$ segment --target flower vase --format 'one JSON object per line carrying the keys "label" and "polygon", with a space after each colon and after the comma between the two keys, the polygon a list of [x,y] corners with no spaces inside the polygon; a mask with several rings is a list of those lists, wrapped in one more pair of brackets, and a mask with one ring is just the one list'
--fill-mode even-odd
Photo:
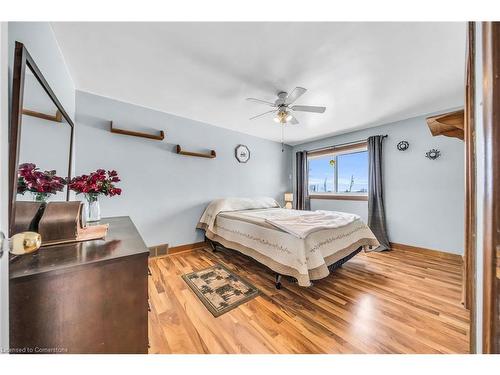
{"label": "flower vase", "polygon": [[99,221],[101,218],[100,207],[99,203],[98,194],[85,194],[86,203],[84,209],[85,207],[85,214],[86,222],[92,222]]}
{"label": "flower vase", "polygon": [[49,193],[41,192],[32,192],[34,201],[37,202],[42,203],[46,203],[48,199],[50,194]]}

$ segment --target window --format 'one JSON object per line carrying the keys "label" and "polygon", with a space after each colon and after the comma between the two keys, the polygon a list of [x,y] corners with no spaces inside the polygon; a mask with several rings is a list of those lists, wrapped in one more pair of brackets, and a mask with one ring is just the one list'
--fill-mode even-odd
{"label": "window", "polygon": [[368,155],[366,143],[349,146],[339,147],[334,149],[312,153],[308,155],[308,191],[311,196],[319,198],[344,199],[366,199],[368,188]]}

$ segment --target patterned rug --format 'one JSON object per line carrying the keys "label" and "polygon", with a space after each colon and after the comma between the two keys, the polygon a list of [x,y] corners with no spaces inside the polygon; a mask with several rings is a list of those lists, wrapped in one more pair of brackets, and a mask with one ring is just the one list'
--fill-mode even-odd
{"label": "patterned rug", "polygon": [[212,314],[217,317],[256,297],[260,293],[257,288],[247,281],[233,273],[220,264],[216,264],[206,269],[182,275],[182,277],[189,286]]}

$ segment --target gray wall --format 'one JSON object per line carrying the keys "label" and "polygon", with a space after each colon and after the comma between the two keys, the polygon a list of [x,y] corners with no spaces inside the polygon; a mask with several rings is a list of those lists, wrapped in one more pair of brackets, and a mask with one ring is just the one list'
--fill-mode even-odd
{"label": "gray wall", "polygon": [[12,78],[12,69],[14,57],[14,50],[16,41],[22,42],[26,47],[42,73],[63,106],[71,118],[74,119],[75,111],[75,86],[49,22],[8,22],[8,28],[9,52],[9,74]]}
{"label": "gray wall", "polygon": [[[425,121],[426,115],[363,130],[344,134],[295,146],[292,153],[364,139],[371,135],[388,135],[384,145],[384,171],[385,203],[389,238],[393,242],[433,249],[459,254],[463,254],[464,216],[464,144],[461,140],[442,136],[432,137]],[[367,219],[367,202],[324,200],[311,200],[311,209],[324,209],[354,212]],[[441,157],[433,162],[423,155],[432,147],[441,150]],[[410,143],[410,148],[404,152],[397,151],[396,144],[403,139]]]}
{"label": "gray wall", "polygon": [[[282,154],[280,144],[240,133],[103,97],[77,91],[77,131],[76,144],[78,151],[76,162],[76,173],[81,174],[100,168],[117,170],[122,178],[120,185],[123,189],[123,196],[101,199],[101,209],[104,216],[131,215],[148,246],[167,243],[173,246],[201,241],[204,234],[194,228],[206,205],[213,199],[232,196],[270,196],[282,201],[283,193],[291,189],[291,147],[286,146],[286,151]],[[116,127],[146,131],[165,130],[166,138],[163,142],[109,133],[109,120],[113,120]],[[183,156],[174,153],[174,144],[179,144],[187,150],[203,152],[213,148],[217,153],[217,158],[209,159]],[[239,164],[234,156],[234,148],[239,144],[245,144],[251,149],[251,158],[247,164]]]}
{"label": "gray wall", "polygon": [[[66,111],[73,121],[75,120],[75,114],[76,106],[75,97],[76,93],[74,83],[67,66],[52,29],[48,22],[8,22],[8,29],[9,51],[9,85],[12,85],[12,71],[14,60],[15,42],[18,41],[23,43],[45,78],[51,88]],[[74,172],[75,162],[76,148],[74,144],[73,151],[73,156],[72,169]],[[61,144],[54,146],[61,150]],[[74,132],[74,138],[78,130],[76,128]]]}
{"label": "gray wall", "polygon": [[[12,77],[12,72],[14,61],[15,42],[18,41],[24,44],[33,59],[51,88],[70,117],[74,120],[76,107],[75,96],[75,86],[49,22],[8,22],[8,42],[9,88],[9,94],[11,93]],[[57,144],[51,145],[47,142],[46,147],[52,147],[59,154],[64,153],[63,148],[67,145]],[[28,85],[29,81],[33,81],[33,77],[28,76],[25,89],[34,92],[38,92],[41,87],[32,86]],[[34,119],[27,116],[23,116],[23,121],[28,122],[27,127],[36,122]],[[76,147],[73,147],[73,157],[72,170],[74,171]],[[49,142],[54,138],[48,138],[44,141]],[[67,134],[67,129],[65,128],[62,133]],[[45,102],[50,102],[46,99],[39,99]],[[23,135],[21,135],[21,141],[23,144]],[[36,148],[32,153],[37,153]],[[74,130],[76,135],[77,129]],[[61,169],[56,166],[54,168]]]}

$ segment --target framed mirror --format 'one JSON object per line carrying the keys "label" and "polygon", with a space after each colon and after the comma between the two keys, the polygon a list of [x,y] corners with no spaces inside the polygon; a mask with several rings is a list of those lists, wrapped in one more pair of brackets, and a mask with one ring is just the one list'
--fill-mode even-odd
{"label": "framed mirror", "polygon": [[67,184],[71,177],[72,169],[72,157],[74,124],[23,44],[16,41],[14,59],[12,91],[9,155],[9,209],[10,215],[9,236],[28,230],[37,230],[33,226],[37,217],[41,215],[47,202],[69,200],[69,190]]}

